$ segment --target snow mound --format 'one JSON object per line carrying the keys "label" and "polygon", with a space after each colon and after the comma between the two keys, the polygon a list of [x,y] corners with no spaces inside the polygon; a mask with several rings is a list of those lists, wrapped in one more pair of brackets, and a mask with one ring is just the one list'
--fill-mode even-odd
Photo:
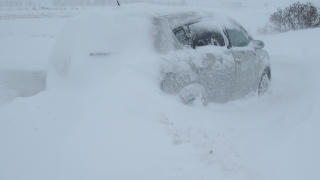
{"label": "snow mound", "polygon": [[155,61],[154,57],[150,55],[153,53],[151,37],[149,37],[151,29],[150,24],[151,19],[147,18],[128,17],[124,16],[110,17],[100,14],[91,14],[84,17],[76,18],[67,24],[62,30],[55,43],[49,59],[49,66],[47,84],[48,89],[59,87],[63,84],[67,84],[73,87],[83,87],[100,85],[106,83],[120,72],[122,68],[129,66],[142,61]]}
{"label": "snow mound", "polygon": [[[111,8],[104,15],[92,13],[88,16],[74,19],[64,27],[51,54],[47,90],[32,97],[15,99],[12,103],[0,108],[0,179],[53,180],[109,179],[122,180],[132,179],[147,180],[195,180],[228,179],[232,180],[265,179],[271,180],[286,179],[298,180],[305,179],[319,179],[318,163],[320,159],[319,152],[319,130],[320,126],[319,101],[320,76],[319,69],[319,28],[304,31],[259,37],[265,42],[272,61],[272,83],[269,91],[261,98],[251,95],[240,100],[219,104],[210,103],[204,108],[199,101],[189,105],[183,105],[178,98],[167,95],[159,90],[159,60],[151,48],[151,40],[146,35],[150,29],[141,27],[149,23],[150,18],[136,15],[144,9],[158,13],[162,7],[142,5],[135,13],[131,7]],[[241,18],[254,26],[250,18],[259,18],[260,9],[243,8],[238,10],[237,15],[241,13]],[[193,91],[195,96],[201,92],[201,87],[191,85],[186,91]],[[121,27],[119,33],[111,31],[110,26]],[[16,92],[2,91],[11,96]],[[23,31],[28,26],[19,25]],[[130,36],[131,31],[136,31],[134,36]],[[120,46],[118,39],[125,41]],[[114,45],[104,41],[109,39]],[[0,88],[7,88],[3,83]],[[131,17],[125,14],[136,14]],[[20,49],[26,51],[30,49]]]}

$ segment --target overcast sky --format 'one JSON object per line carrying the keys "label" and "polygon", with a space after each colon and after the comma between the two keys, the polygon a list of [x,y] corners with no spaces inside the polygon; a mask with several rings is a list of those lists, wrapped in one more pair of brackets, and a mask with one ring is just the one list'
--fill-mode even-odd
{"label": "overcast sky", "polygon": [[[272,6],[277,6],[281,7],[282,6],[286,6],[294,3],[299,1],[302,2],[311,2],[315,3],[315,5],[319,6],[320,4],[320,0],[184,0],[190,5],[215,5],[220,6],[222,2],[240,2],[245,6],[261,6],[265,5]],[[33,0],[33,2],[40,3],[41,6],[52,6],[52,4],[53,0]],[[169,2],[179,2],[182,0],[155,0],[153,1]],[[27,0],[21,0],[24,2]],[[119,0],[120,4],[122,0]],[[0,0],[0,1],[4,1],[5,0]]]}

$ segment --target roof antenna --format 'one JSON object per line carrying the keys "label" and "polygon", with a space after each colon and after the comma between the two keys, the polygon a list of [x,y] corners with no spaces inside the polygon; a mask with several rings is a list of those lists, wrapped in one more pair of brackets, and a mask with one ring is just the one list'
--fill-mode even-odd
{"label": "roof antenna", "polygon": [[117,1],[118,6],[120,6],[120,4],[118,0]]}

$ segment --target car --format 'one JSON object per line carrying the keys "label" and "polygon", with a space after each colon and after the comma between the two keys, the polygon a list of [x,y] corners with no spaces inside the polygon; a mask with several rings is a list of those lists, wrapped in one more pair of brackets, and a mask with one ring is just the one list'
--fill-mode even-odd
{"label": "car", "polygon": [[[159,26],[157,32],[156,43],[162,44],[164,40],[167,45],[159,45],[155,47],[171,47],[171,50],[158,48],[159,51],[165,52],[172,55],[163,58],[165,62],[162,66],[162,73],[161,90],[166,93],[180,96],[184,103],[192,103],[198,96],[204,104],[211,102],[222,103],[243,97],[251,92],[256,92],[260,96],[264,94],[267,90],[271,79],[271,71],[269,55],[264,48],[264,42],[259,40],[254,40],[252,36],[236,21],[224,15],[213,13],[199,13],[189,12],[155,17],[155,24]],[[166,34],[167,31],[162,29],[170,29],[170,34]]]}
{"label": "car", "polygon": [[[183,103],[188,104],[199,98],[204,105],[211,102],[222,103],[240,98],[252,92],[262,95],[267,91],[271,78],[271,70],[269,56],[262,41],[256,40],[237,22],[227,16],[209,11],[195,10],[191,8],[184,8],[160,6],[153,6],[145,4],[135,4],[108,10],[100,14],[95,13],[76,18],[67,23],[56,40],[54,47],[51,53],[47,79],[47,90],[65,84],[78,85],[77,89],[84,87],[92,87],[96,84],[100,87],[104,84],[108,84],[109,78],[117,78],[116,74],[125,72],[124,67],[132,67],[132,64],[141,61],[156,62],[158,68],[152,71],[158,71],[158,87],[163,93],[180,97]],[[127,83],[122,79],[113,81],[120,83]],[[132,78],[128,76],[126,80]]]}

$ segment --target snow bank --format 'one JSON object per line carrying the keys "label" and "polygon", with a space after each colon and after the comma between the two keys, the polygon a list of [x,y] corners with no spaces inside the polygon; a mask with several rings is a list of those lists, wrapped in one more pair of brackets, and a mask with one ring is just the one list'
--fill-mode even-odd
{"label": "snow bank", "polygon": [[154,56],[150,56],[153,52],[151,36],[151,18],[144,18],[130,17],[122,15],[114,15],[90,14],[82,18],[77,18],[68,23],[63,29],[56,41],[55,45],[50,57],[47,85],[49,89],[53,87],[59,87],[62,82],[71,86],[84,87],[91,87],[100,84],[104,84],[114,76],[124,67],[143,61],[155,62]]}
{"label": "snow bank", "polygon": [[1,56],[0,61],[0,69],[8,69],[31,70],[46,70],[47,66],[48,58],[48,54],[51,52],[55,39],[66,20],[66,19],[17,19],[13,20],[1,20],[0,23],[1,27],[0,32],[0,36],[1,40],[0,45],[0,52]]}

